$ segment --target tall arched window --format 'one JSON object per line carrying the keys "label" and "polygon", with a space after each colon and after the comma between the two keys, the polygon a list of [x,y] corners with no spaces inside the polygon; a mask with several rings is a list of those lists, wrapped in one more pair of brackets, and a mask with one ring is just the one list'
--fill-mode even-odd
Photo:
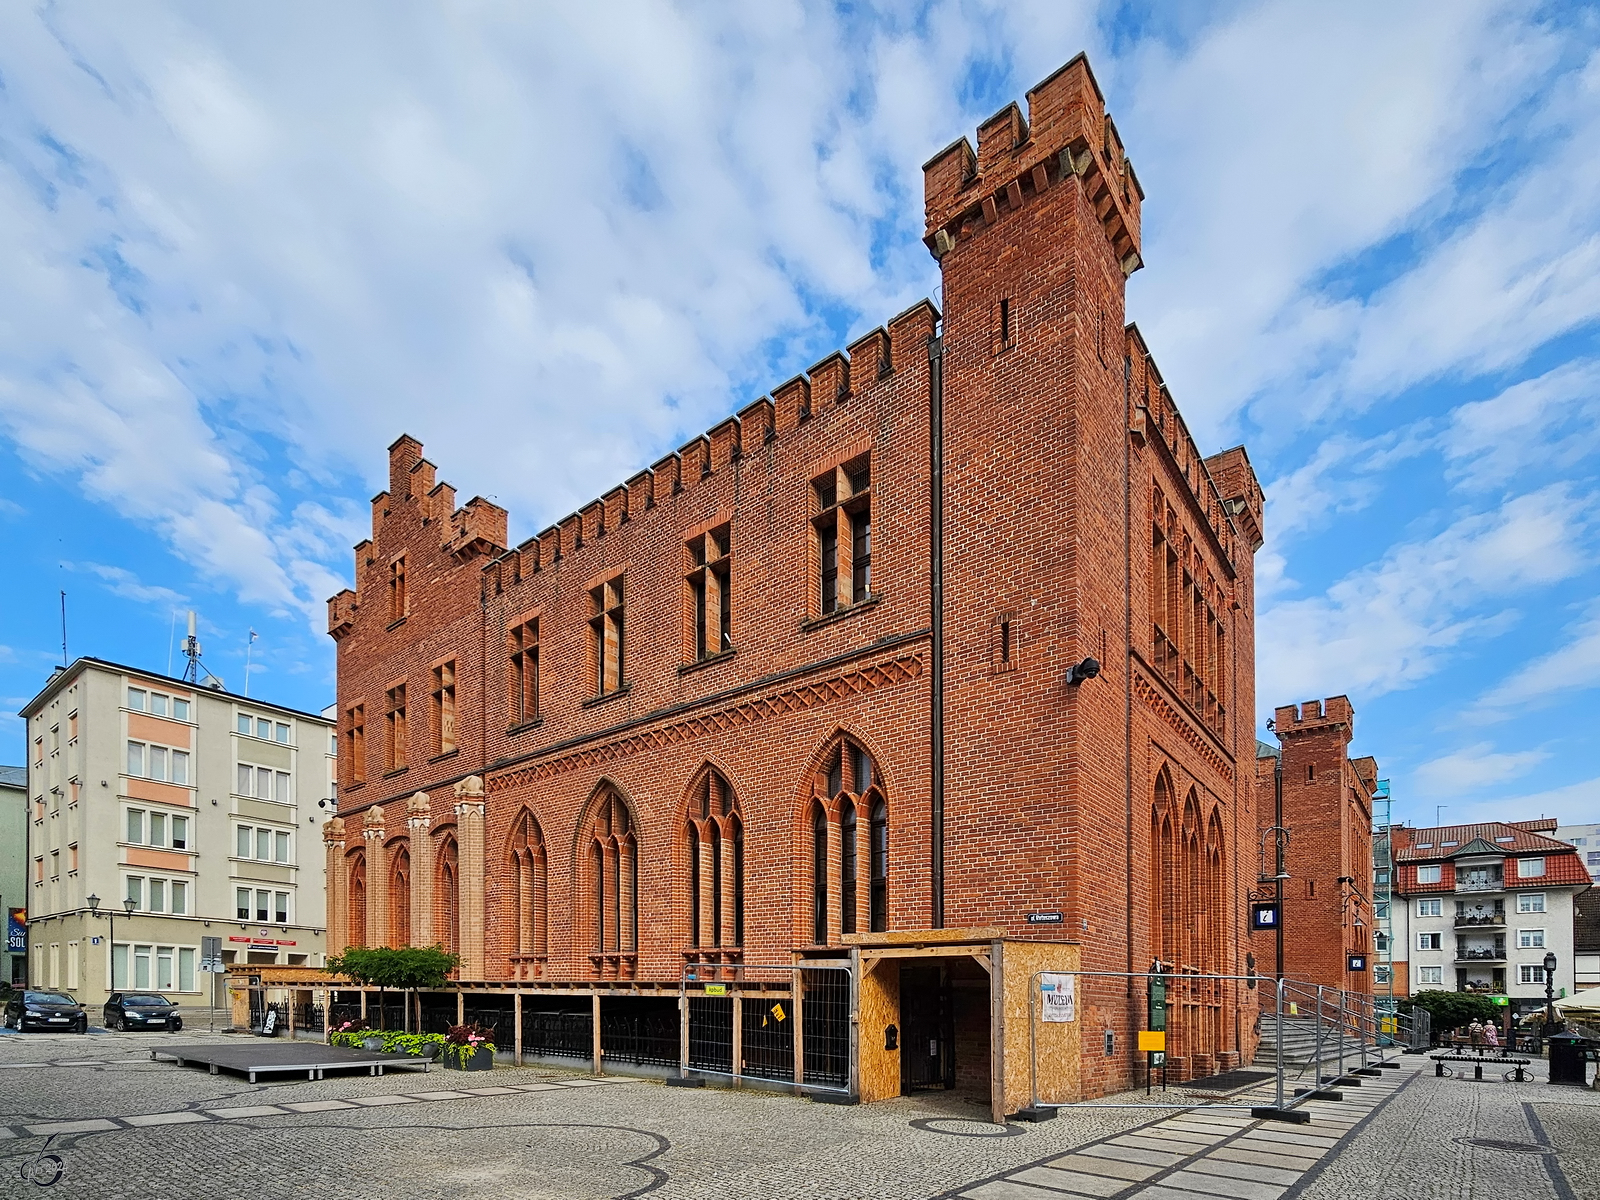
{"label": "tall arched window", "polygon": [[638,852],[632,816],[625,801],[614,789],[607,787],[601,790],[592,808],[588,861],[594,924],[593,953],[599,955],[636,954],[638,945],[637,908]]}
{"label": "tall arched window", "polygon": [[[829,944],[837,934],[888,930],[888,810],[873,757],[850,737],[841,735],[824,752],[813,778],[809,819],[810,848],[811,932],[814,944]],[[865,823],[866,845],[860,844]]]}
{"label": "tall arched window", "polygon": [[389,917],[390,941],[397,948],[410,945],[410,859],[408,847],[404,844],[399,844],[392,854],[389,893],[390,912]]}
{"label": "tall arched window", "polygon": [[690,862],[690,922],[692,945],[697,948],[735,948],[743,946],[743,839],[742,816],[737,798],[725,778],[713,768],[707,767],[696,777],[689,790],[686,817],[686,838]]}
{"label": "tall arched window", "polygon": [[348,935],[349,943],[354,946],[366,946],[366,916],[367,898],[365,853],[360,851],[350,856]]}
{"label": "tall arched window", "polygon": [[813,943],[819,945],[827,944],[829,940],[828,921],[828,819],[822,802],[813,802],[812,831],[813,857],[812,867],[813,893]]}
{"label": "tall arched window", "polygon": [[439,847],[437,861],[439,915],[441,919],[438,923],[443,948],[450,953],[459,953],[460,944],[459,929],[459,854],[455,836],[446,835]]}
{"label": "tall arched window", "polygon": [[514,911],[511,941],[514,955],[523,960],[543,958],[548,952],[548,863],[540,826],[531,813],[524,810],[514,824],[509,845]]}

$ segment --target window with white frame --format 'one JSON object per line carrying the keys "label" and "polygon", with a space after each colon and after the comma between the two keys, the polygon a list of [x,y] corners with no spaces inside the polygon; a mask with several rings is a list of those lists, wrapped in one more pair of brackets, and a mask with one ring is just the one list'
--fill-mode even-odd
{"label": "window with white frame", "polygon": [[1426,898],[1417,900],[1417,917],[1438,917],[1442,915],[1442,900],[1438,898]]}
{"label": "window with white frame", "polygon": [[1418,969],[1418,982],[1420,986],[1441,985],[1443,981],[1442,976],[1443,968],[1439,966],[1425,966]]}
{"label": "window with white frame", "polygon": [[1441,866],[1437,864],[1431,865],[1420,865],[1416,868],[1418,884],[1432,884],[1441,882]]}
{"label": "window with white frame", "polygon": [[1519,969],[1519,979],[1522,984],[1543,985],[1545,981],[1545,972],[1542,965],[1522,965]]}
{"label": "window with white frame", "polygon": [[291,726],[286,723],[246,713],[241,712],[237,714],[237,730],[239,734],[266,740],[271,740],[283,744],[290,744]]}
{"label": "window with white frame", "polygon": [[1437,932],[1423,932],[1417,934],[1417,949],[1421,951],[1436,950],[1441,950],[1441,934]]}
{"label": "window with white frame", "polygon": [[1519,929],[1518,934],[1518,947],[1525,949],[1542,949],[1545,945],[1545,929]]}
{"label": "window with white frame", "polygon": [[189,837],[190,817],[153,809],[130,808],[126,810],[125,839],[130,844],[188,851],[191,847]]}
{"label": "window with white frame", "polygon": [[290,773],[241,763],[237,767],[236,794],[291,804],[291,778]]}
{"label": "window with white frame", "polygon": [[127,695],[127,707],[134,710],[186,722],[190,720],[191,703],[188,699],[142,688],[129,687]]}
{"label": "window with white frame", "polygon": [[1386,964],[1378,964],[1374,966],[1374,983],[1386,985],[1392,982],[1392,967]]}
{"label": "window with white frame", "polygon": [[130,740],[127,744],[127,760],[126,773],[131,776],[186,785],[190,783],[189,752],[160,745]]}
{"label": "window with white frame", "polygon": [[1517,909],[1518,913],[1544,913],[1546,909],[1546,898],[1544,893],[1531,893],[1520,893],[1517,899],[1518,905]]}
{"label": "window with white frame", "polygon": [[240,825],[236,827],[236,857],[264,862],[291,863],[291,835],[288,831],[262,826]]}
{"label": "window with white frame", "polygon": [[130,875],[125,877],[125,896],[134,902],[134,911],[187,915],[189,911],[188,901],[190,884],[189,880],[147,875]]}
{"label": "window with white frame", "polygon": [[186,992],[199,992],[197,976],[197,951],[196,947],[118,942],[112,946],[112,989],[152,990]]}
{"label": "window with white frame", "polygon": [[1546,873],[1546,860],[1542,857],[1536,858],[1523,858],[1518,860],[1518,877],[1523,879],[1543,877]]}
{"label": "window with white frame", "polygon": [[236,888],[236,919],[240,921],[252,921],[263,923],[289,924],[291,918],[291,896],[290,892],[265,889],[242,888]]}

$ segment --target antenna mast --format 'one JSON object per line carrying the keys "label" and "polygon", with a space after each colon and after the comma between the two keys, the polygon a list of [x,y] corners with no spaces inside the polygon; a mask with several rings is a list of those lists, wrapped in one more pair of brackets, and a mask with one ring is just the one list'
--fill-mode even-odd
{"label": "antenna mast", "polygon": [[224,690],[225,686],[222,680],[210,672],[201,662],[201,647],[197,637],[197,623],[195,610],[188,610],[187,635],[183,645],[183,653],[188,662],[182,680],[198,685],[203,684],[218,690]]}

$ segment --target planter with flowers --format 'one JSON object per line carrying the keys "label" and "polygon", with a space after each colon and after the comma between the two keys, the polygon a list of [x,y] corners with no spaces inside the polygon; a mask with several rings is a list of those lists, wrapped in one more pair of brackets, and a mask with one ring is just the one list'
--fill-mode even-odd
{"label": "planter with flowers", "polygon": [[450,1027],[446,1034],[441,1059],[446,1068],[465,1071],[486,1071],[492,1069],[494,1062],[495,1044],[489,1040],[493,1031],[475,1022]]}

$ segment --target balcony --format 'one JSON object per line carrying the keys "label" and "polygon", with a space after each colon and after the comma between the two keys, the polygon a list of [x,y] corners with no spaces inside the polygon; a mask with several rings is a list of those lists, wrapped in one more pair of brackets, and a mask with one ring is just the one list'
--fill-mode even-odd
{"label": "balcony", "polygon": [[1459,892],[1498,892],[1504,890],[1503,878],[1498,876],[1487,877],[1475,876],[1458,877],[1455,890]]}
{"label": "balcony", "polygon": [[1454,960],[1458,963],[1503,963],[1507,960],[1505,948],[1459,949]]}
{"label": "balcony", "polygon": [[1493,913],[1483,914],[1457,914],[1454,919],[1454,927],[1458,929],[1475,928],[1503,928],[1506,923],[1505,914],[1502,910]]}

